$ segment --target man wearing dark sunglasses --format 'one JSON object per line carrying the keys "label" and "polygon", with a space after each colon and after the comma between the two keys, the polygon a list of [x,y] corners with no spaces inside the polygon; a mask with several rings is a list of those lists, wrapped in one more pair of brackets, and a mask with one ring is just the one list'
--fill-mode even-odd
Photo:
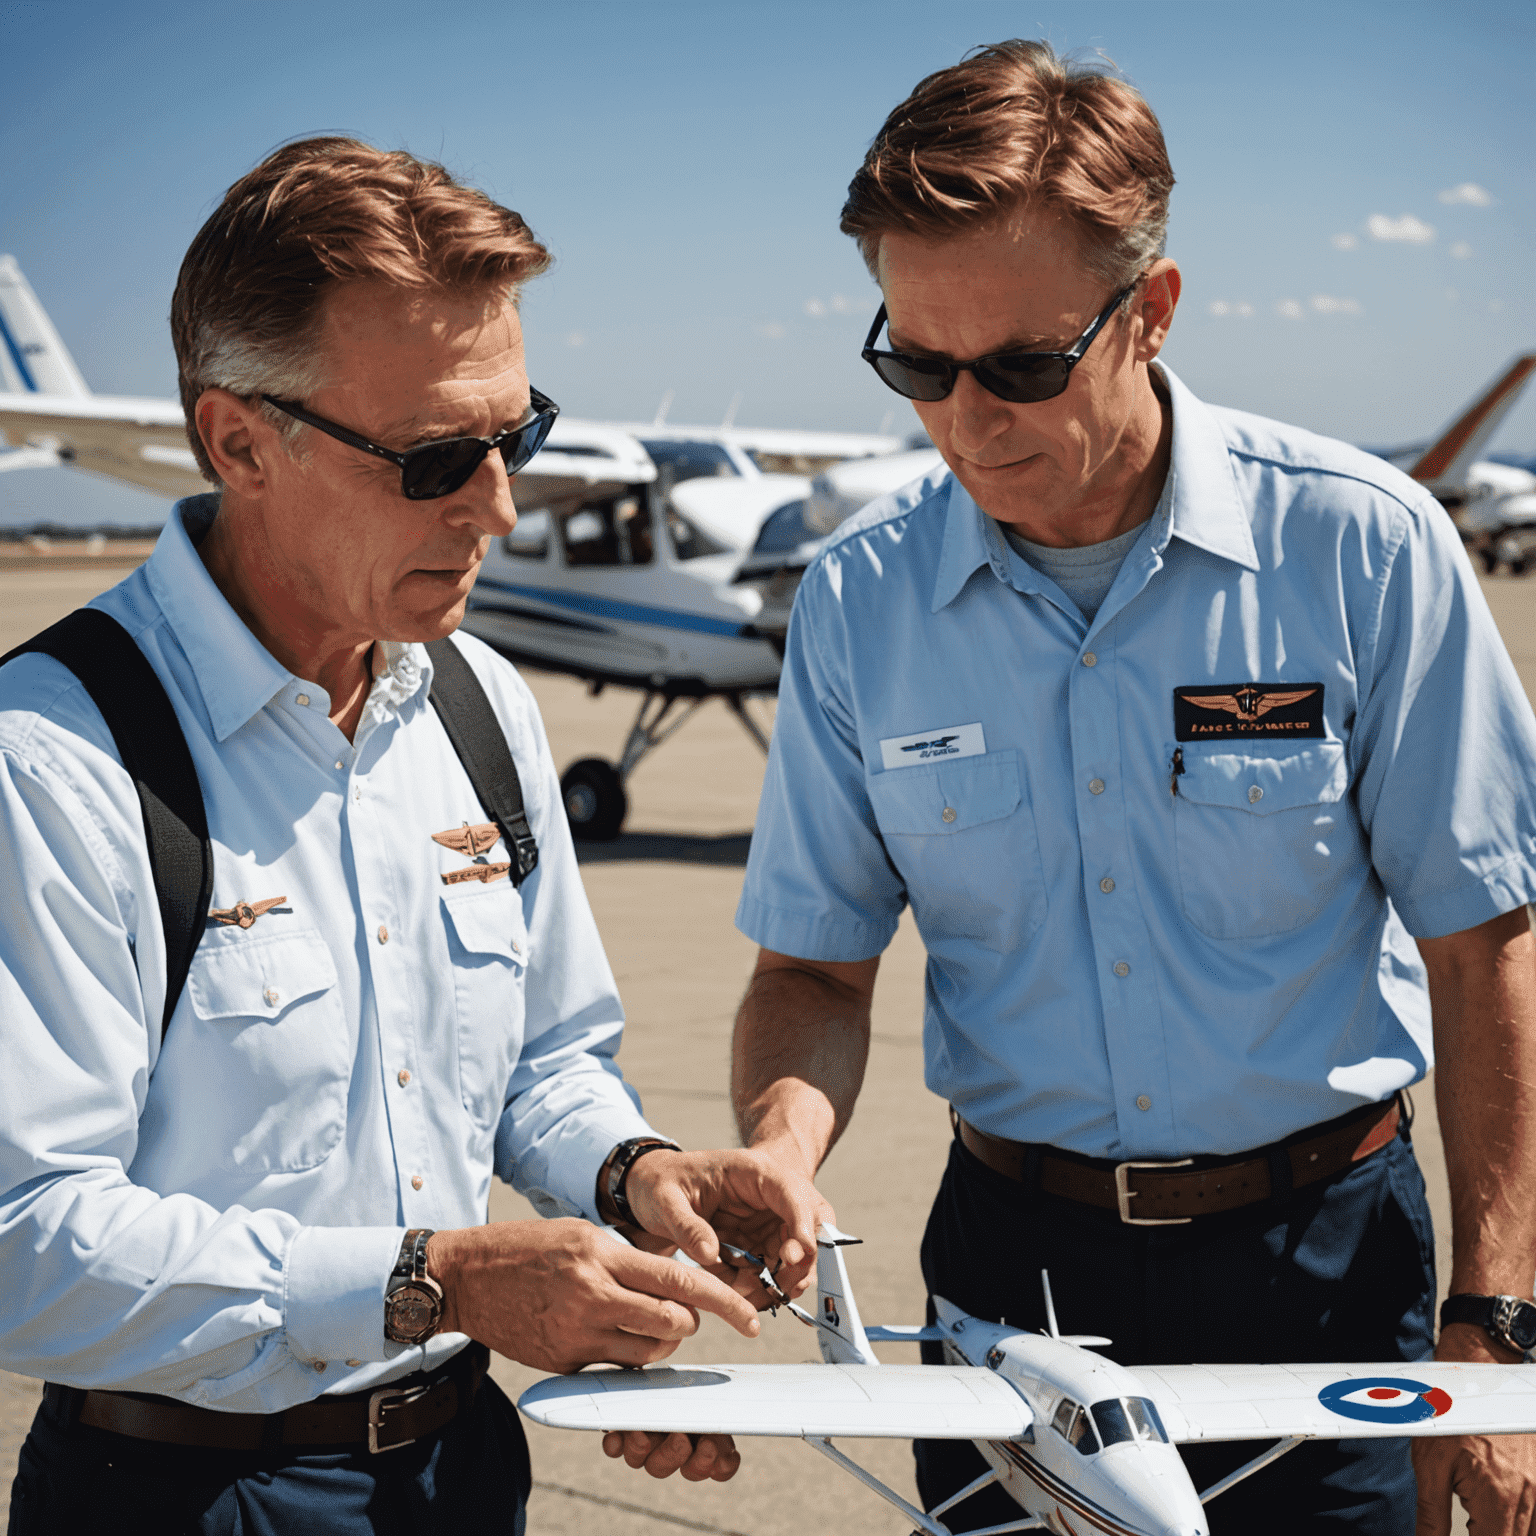
{"label": "man wearing dark sunglasses", "polygon": [[[1432,1227],[1399,1096],[1435,1059],[1454,1214],[1454,1263],[1438,1358],[1512,1362],[1536,1333],[1536,1098],[1536,953],[1525,906],[1536,893],[1536,724],[1446,514],[1426,491],[1371,456],[1291,427],[1203,405],[1159,359],[1182,288],[1164,244],[1172,176],[1158,123],[1142,97],[1104,68],[1064,63],[1043,43],[1009,42],[927,78],[888,118],[851,186],[841,227],[856,238],[884,299],[862,354],[886,386],[911,401],[945,465],[840,528],[802,581],[789,631],[773,745],[737,923],[763,948],[737,1024],[733,1088],[743,1140],[811,1176],[851,1116],[865,1063],[878,959],[909,903],[927,950],[925,1079],[949,1103],[955,1138],[921,1251],[927,1287],[975,1315],[1043,1328],[1042,1269],[1049,1269],[1066,1327],[1106,1335],[1124,1364],[1271,1361],[1416,1361],[1436,1347]],[[1480,1532],[1536,1529],[1536,1445],[1513,1438],[1311,1443],[1212,1500],[1213,1533],[1448,1532],[1453,1482]],[[986,1470],[970,1446],[920,1443],[917,1484],[929,1510]],[[983,1488],[943,1517],[957,1531],[1008,1522],[1018,1510],[999,1488]],[[1183,1448],[1200,1490],[1232,1473],[1257,1447]]]}
{"label": "man wearing dark sunglasses", "polygon": [[[215,492],[178,503],[149,563],[94,603],[122,654],[137,650],[191,756],[211,860],[211,901],[150,852],[158,802],[132,781],[102,712],[55,655],[24,654],[0,671],[0,999],[13,1091],[0,1096],[0,1267],[10,1287],[0,1318],[0,1365],[48,1379],[11,1496],[13,1536],[138,1528],[216,1535],[254,1529],[334,1536],[421,1531],[522,1531],[530,1468],[518,1415],[487,1373],[490,1349],[545,1371],[661,1360],[711,1311],[752,1337],[761,1287],[721,1258],[711,1220],[779,1229],[780,1285],[802,1288],[814,1257],[815,1189],[756,1152],[685,1153],[650,1128],[614,1062],[624,1016],[578,872],[548,744],[531,694],[509,664],[455,631],[489,542],[515,527],[512,479],[546,439],[558,407],[528,382],[516,298],[549,257],[519,216],[429,164],[340,138],[289,144],[233,186],[187,252],[171,316],[191,446]],[[658,1476],[727,1480],[739,1462],[728,1440],[678,1437],[607,1449]],[[548,1220],[486,1223],[491,1176],[515,1182]],[[170,954],[183,907],[192,948],[178,995]],[[672,1262],[678,1245],[711,1271]],[[155,697],[140,685],[129,716]]]}

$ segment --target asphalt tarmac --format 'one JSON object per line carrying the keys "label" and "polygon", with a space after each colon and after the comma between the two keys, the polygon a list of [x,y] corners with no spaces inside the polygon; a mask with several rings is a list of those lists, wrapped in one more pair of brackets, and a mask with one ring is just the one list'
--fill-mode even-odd
{"label": "asphalt tarmac", "polygon": [[[763,768],[763,757],[722,705],[711,703],[630,778],[631,814],[622,840],[583,851],[583,876],[630,1018],[620,1061],[657,1127],[693,1148],[734,1144],[726,1081],[731,1024],[755,951],[732,925]],[[908,917],[882,962],[875,1000],[873,1045],[858,1112],[819,1180],[845,1229],[865,1239],[849,1256],[850,1275],[866,1322],[922,1322],[924,1294],[917,1266],[918,1241],[950,1137],[944,1107],[921,1084],[922,948]],[[898,1513],[796,1441],[743,1441],[743,1467],[731,1483],[696,1485],[654,1480],[602,1456],[596,1437],[528,1425],[535,1482],[528,1527],[537,1536],[600,1531],[606,1536],[660,1536],[685,1530],[716,1536],[897,1536],[910,1528]],[[639,697],[611,689],[594,700],[578,682],[529,673],[560,765],[584,756],[618,757]],[[122,576],[124,567],[0,571],[0,654]],[[671,1363],[816,1359],[813,1337],[782,1312],[751,1345],[711,1318]],[[1529,695],[1536,695],[1536,588],[1504,577],[1483,584]],[[1414,1137],[1434,1208],[1441,1274],[1448,1272],[1449,1210],[1432,1090],[1419,1086]],[[7,1488],[40,1389],[37,1382],[0,1372],[0,1488]],[[909,1448],[902,1442],[866,1441],[845,1448],[905,1496],[914,1497]],[[499,1184],[491,1200],[493,1220],[523,1219],[534,1214],[521,1198]],[[538,1374],[498,1357],[492,1373],[514,1398]],[[915,1360],[915,1347],[898,1345],[879,1350],[888,1361]]]}

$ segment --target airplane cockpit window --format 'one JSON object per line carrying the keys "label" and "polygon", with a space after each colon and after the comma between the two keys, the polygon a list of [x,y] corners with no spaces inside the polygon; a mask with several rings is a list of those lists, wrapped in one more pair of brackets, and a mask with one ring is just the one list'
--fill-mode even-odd
{"label": "airplane cockpit window", "polygon": [[1063,1398],[1056,1409],[1051,1426],[1083,1455],[1091,1455],[1099,1451],[1101,1447],[1091,1418],[1085,1408],[1070,1399]]}
{"label": "airplane cockpit window", "polygon": [[1153,1441],[1167,1443],[1168,1438],[1155,1404],[1151,1400],[1140,1398],[1107,1399],[1093,1405],[1092,1414],[1105,1447],[1127,1441]]}
{"label": "airplane cockpit window", "polygon": [[550,536],[550,513],[548,508],[540,507],[518,512],[516,526],[502,541],[504,552],[511,556],[533,560],[544,560],[548,555]]}
{"label": "airplane cockpit window", "polygon": [[712,477],[734,477],[741,474],[728,450],[720,444],[698,441],[679,441],[663,439],[642,440],[641,444],[659,469],[671,468],[671,484],[679,484],[690,479]]}
{"label": "airplane cockpit window", "polygon": [[715,539],[669,505],[666,512],[666,525],[677,559],[685,561],[706,556],[731,552],[729,546]]}
{"label": "airplane cockpit window", "polygon": [[753,547],[753,554],[789,552],[820,536],[807,528],[804,518],[807,501],[800,499],[785,504],[774,511],[763,524]]}
{"label": "airplane cockpit window", "polygon": [[635,493],[626,493],[615,498],[584,503],[559,518],[565,563],[569,566],[596,566],[639,565],[651,563],[654,557],[654,545],[646,500]]}

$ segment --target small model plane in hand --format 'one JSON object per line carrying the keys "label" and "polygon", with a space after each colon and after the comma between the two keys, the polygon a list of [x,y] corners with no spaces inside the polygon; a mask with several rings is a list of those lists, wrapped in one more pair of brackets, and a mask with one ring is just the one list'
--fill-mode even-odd
{"label": "small model plane in hand", "polygon": [[[1069,1536],[1088,1530],[1120,1536],[1209,1536],[1203,1505],[1308,1439],[1536,1432],[1536,1371],[1522,1365],[1415,1363],[1123,1367],[1094,1352],[1109,1339],[1060,1334],[1045,1275],[1048,1333],[1035,1334],[978,1319],[938,1297],[934,1326],[863,1327],[840,1250],[856,1240],[825,1224],[818,1232],[818,1295],[815,1315],[789,1302],[796,1315],[816,1329],[824,1364],[594,1370],[542,1380],[523,1395],[518,1406],[534,1422],[566,1429],[798,1436],[886,1499],[928,1536],[951,1536],[941,1516],[986,1485],[1000,1483],[1021,1507],[1021,1517],[972,1536],[1046,1530]],[[990,1469],[926,1515],[833,1446],[833,1437],[973,1439]],[[1182,1442],[1273,1441],[1227,1477],[1197,1492],[1175,1447]],[[881,1366],[870,1343],[931,1341],[944,1343],[945,1365]]]}

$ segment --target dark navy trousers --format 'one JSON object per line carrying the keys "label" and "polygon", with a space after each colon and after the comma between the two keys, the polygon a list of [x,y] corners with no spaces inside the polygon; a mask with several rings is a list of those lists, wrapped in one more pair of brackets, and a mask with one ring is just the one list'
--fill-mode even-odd
{"label": "dark navy trousers", "polygon": [[21,1450],[11,1501],[9,1536],[140,1536],[441,1536],[523,1536],[530,1472],[526,1439],[516,1410],[492,1380],[485,1379],[469,1408],[439,1432],[379,1455],[357,1452],[274,1456],[158,1444],[63,1421],[45,1402]]}
{"label": "dark navy trousers", "polygon": [[[1176,1226],[1132,1227],[1110,1212],[1033,1191],[988,1169],[956,1140],[930,1217],[920,1255],[928,1289],[979,1317],[1035,1330],[1046,1327],[1040,1272],[1048,1269],[1061,1331],[1109,1335],[1114,1344],[1102,1352],[1123,1364],[1413,1361],[1428,1358],[1433,1346],[1433,1234],[1424,1187],[1404,1126],[1396,1140],[1336,1178],[1258,1205]],[[1307,1442],[1207,1505],[1213,1536],[1345,1532],[1363,1536],[1413,1536],[1416,1492],[1406,1438]],[[929,1509],[987,1469],[970,1442],[926,1441],[915,1446],[919,1492]],[[1233,1442],[1181,1449],[1197,1490],[1208,1487],[1273,1442]],[[957,1531],[1018,1519],[1018,1505],[993,1485],[943,1517]],[[939,1362],[943,1346],[923,1345],[924,1360]]]}

